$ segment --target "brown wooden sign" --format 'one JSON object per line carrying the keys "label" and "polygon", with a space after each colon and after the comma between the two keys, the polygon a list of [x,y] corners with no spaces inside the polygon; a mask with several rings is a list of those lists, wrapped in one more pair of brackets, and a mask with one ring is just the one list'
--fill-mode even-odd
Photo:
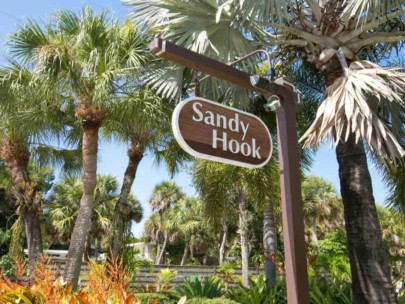
{"label": "brown wooden sign", "polygon": [[172,125],[175,137],[178,142],[183,149],[190,154],[196,157],[249,168],[258,168],[267,164],[271,157],[272,151],[272,142],[270,133],[264,123],[257,117],[249,113],[245,112],[199,97],[192,97],[178,104],[174,111],[172,119]]}

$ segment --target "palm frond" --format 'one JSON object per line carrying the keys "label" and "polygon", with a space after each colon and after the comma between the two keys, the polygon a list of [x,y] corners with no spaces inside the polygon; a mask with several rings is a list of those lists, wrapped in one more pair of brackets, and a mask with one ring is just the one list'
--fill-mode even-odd
{"label": "palm frond", "polygon": [[386,161],[390,158],[394,161],[401,159],[405,152],[400,145],[394,135],[373,110],[369,107],[368,100],[368,96],[375,96],[381,104],[386,102],[397,103],[404,106],[400,92],[403,92],[405,84],[405,74],[394,68],[384,68],[367,61],[361,62],[352,62],[346,73],[348,74],[340,77],[330,86],[326,90],[326,97],[319,107],[315,120],[311,126],[300,140],[305,142],[306,146],[318,146],[323,140],[328,139],[337,145],[341,141],[346,141],[350,133],[355,133],[357,142],[363,138],[370,148]]}
{"label": "palm frond", "polygon": [[363,26],[367,22],[371,20],[376,19],[389,15],[394,12],[397,13],[400,11],[405,15],[405,2],[402,0],[391,0],[387,1],[383,0],[344,0],[341,4],[341,20],[348,22],[349,20],[358,25]]}

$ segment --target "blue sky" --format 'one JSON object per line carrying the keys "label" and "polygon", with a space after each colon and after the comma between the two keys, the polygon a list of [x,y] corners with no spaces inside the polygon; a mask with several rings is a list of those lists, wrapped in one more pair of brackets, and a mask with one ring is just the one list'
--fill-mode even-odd
{"label": "blue sky", "polygon": [[[8,53],[3,43],[7,35],[15,30],[18,24],[21,24],[28,18],[39,20],[45,20],[54,12],[61,9],[67,9],[78,11],[85,5],[91,6],[97,10],[105,9],[111,12],[112,15],[121,20],[125,18],[130,11],[128,7],[123,6],[118,0],[99,0],[95,1],[65,0],[36,0],[32,1],[24,0],[13,0],[11,1],[2,1],[0,8],[0,43],[2,43],[0,50],[0,56],[3,57]],[[140,200],[144,208],[145,219],[151,212],[147,202],[154,186],[161,181],[168,180],[169,177],[164,168],[159,168],[153,164],[153,159],[150,155],[146,155],[139,167],[132,193],[136,195]],[[100,159],[98,167],[100,174],[110,174],[117,177],[120,183],[127,164],[126,149],[123,145],[105,143],[101,143],[100,148]],[[315,158],[314,164],[308,174],[320,176],[331,182],[339,192],[338,167],[334,151],[323,145],[319,150]],[[381,177],[370,163],[370,171],[372,178],[375,198],[378,203],[384,203],[387,194],[384,186],[381,181]],[[174,177],[175,182],[180,185],[187,194],[191,195],[195,194],[189,176],[184,172]],[[140,236],[142,228],[142,223],[135,226],[133,230],[137,236]],[[0,62],[5,62],[1,58]]]}

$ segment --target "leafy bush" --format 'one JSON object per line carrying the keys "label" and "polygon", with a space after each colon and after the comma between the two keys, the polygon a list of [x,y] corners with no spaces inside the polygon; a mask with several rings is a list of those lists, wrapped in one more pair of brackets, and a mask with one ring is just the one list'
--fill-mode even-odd
{"label": "leafy bush", "polygon": [[10,256],[6,255],[5,255],[0,258],[0,273],[8,277],[9,277],[13,276],[14,272],[14,261]]}
{"label": "leafy bush", "polygon": [[327,234],[326,235],[324,239],[319,241],[319,247],[321,254],[323,254],[331,256],[339,256],[337,255],[347,256],[348,254],[347,241],[346,233],[344,229],[338,229],[335,231],[331,232]]}
{"label": "leafy bush", "polygon": [[167,295],[158,293],[136,293],[135,295],[135,299],[138,300],[140,300],[142,304],[148,304],[157,303],[153,301],[156,301],[160,304],[173,304],[177,303],[177,301],[172,299]]}
{"label": "leafy bush", "polygon": [[72,286],[65,283],[62,278],[54,280],[57,274],[56,268],[51,265],[48,260],[42,258],[28,278],[24,277],[25,270],[16,263],[17,267],[15,274],[17,280],[24,283],[22,284],[12,281],[3,275],[0,278],[0,303],[22,303],[26,304],[43,303],[51,304],[68,303],[81,303],[85,304],[94,303],[119,303],[136,304],[135,298],[133,293],[126,293],[129,287],[130,277],[123,267],[121,262],[116,261],[106,264],[105,268],[94,263],[90,263],[90,271],[88,275],[88,280],[87,287],[76,292],[72,292]]}
{"label": "leafy bush", "polygon": [[173,271],[168,268],[163,268],[165,269],[161,269],[159,274],[158,275],[157,279],[158,283],[158,291],[167,291],[171,289],[170,284],[173,283],[174,280],[177,274],[177,272],[175,271]]}
{"label": "leafy bush", "polygon": [[327,278],[316,279],[312,276],[309,280],[309,289],[310,299],[311,303],[318,304],[351,304],[351,287],[349,283],[345,282],[328,282]]}
{"label": "leafy bush", "polygon": [[220,298],[209,299],[205,298],[194,298],[186,301],[185,303],[188,304],[238,304],[238,302],[225,298],[222,297]]}
{"label": "leafy bush", "polygon": [[151,272],[153,271],[154,263],[148,260],[138,258],[137,255],[140,251],[139,249],[135,249],[128,247],[126,247],[123,251],[121,255],[123,262],[124,267],[133,274],[134,278],[137,275],[141,268],[142,267],[149,267],[149,271]]}
{"label": "leafy bush", "polygon": [[277,279],[275,287],[269,290],[266,289],[266,281],[264,275],[261,275],[254,278],[249,278],[249,282],[250,288],[247,288],[238,283],[238,287],[228,290],[227,297],[239,303],[248,304],[270,304],[274,303],[281,304],[287,303],[285,285],[285,281],[281,279]]}
{"label": "leafy bush", "polygon": [[220,285],[218,281],[214,281],[213,279],[209,278],[202,278],[198,276],[189,276],[182,285],[178,287],[175,293],[179,298],[185,295],[188,299],[197,298],[208,298],[210,299],[219,297],[223,295],[223,289]]}

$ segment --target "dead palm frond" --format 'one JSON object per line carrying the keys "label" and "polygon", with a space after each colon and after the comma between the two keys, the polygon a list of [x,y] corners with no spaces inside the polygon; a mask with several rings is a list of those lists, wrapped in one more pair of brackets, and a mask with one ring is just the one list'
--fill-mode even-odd
{"label": "dead palm frond", "polygon": [[368,99],[372,96],[376,98],[381,105],[388,102],[404,105],[400,94],[404,92],[405,82],[405,74],[398,69],[381,67],[368,61],[356,61],[351,63],[349,67],[345,69],[345,73],[326,89],[325,98],[319,108],[314,122],[300,140],[305,142],[305,146],[317,146],[326,138],[336,145],[341,141],[346,141],[351,133],[355,134],[357,142],[363,138],[372,151],[376,152],[383,160],[390,158],[395,161],[402,158],[405,153],[392,132],[369,106]]}

